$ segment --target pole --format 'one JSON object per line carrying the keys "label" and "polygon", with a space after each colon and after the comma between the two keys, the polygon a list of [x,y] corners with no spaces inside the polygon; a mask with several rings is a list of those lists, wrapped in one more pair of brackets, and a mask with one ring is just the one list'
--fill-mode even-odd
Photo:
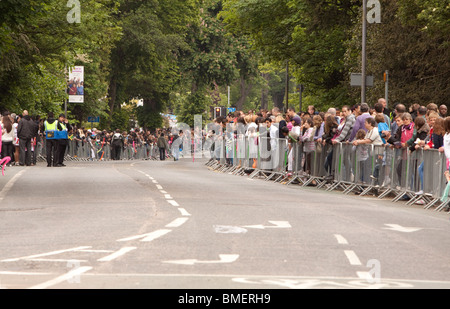
{"label": "pole", "polygon": [[301,84],[298,85],[299,97],[299,112],[303,111],[302,110],[302,99],[303,85]]}
{"label": "pole", "polygon": [[286,104],[285,102],[286,108],[285,106],[287,112],[288,108],[288,102],[289,86],[289,63],[290,62],[286,61],[286,83],[285,96]]}
{"label": "pole", "polygon": [[228,104],[227,106],[229,109],[230,105],[230,86],[228,86]]}
{"label": "pole", "polygon": [[385,96],[386,104],[387,108],[389,106],[388,103],[388,81],[389,77],[388,74],[388,70],[386,70],[385,73]]}
{"label": "pole", "polygon": [[361,82],[361,103],[365,103],[366,99],[366,45],[367,23],[367,19],[366,15],[367,9],[367,0],[363,0],[362,22],[362,57],[361,64],[362,68],[361,73],[362,71]]}

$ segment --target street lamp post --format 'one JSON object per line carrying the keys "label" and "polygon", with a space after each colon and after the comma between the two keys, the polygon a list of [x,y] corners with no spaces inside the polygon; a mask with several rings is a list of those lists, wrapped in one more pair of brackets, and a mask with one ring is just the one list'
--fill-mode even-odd
{"label": "street lamp post", "polygon": [[361,70],[361,103],[365,103],[366,99],[366,46],[367,24],[367,20],[366,16],[367,8],[367,0],[363,0],[362,22],[362,49]]}

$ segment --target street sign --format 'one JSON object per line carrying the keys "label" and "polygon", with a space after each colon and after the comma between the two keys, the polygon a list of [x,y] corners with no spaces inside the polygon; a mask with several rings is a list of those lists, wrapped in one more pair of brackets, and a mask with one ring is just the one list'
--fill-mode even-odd
{"label": "street sign", "polygon": [[89,116],[88,118],[88,122],[95,123],[101,122],[100,121],[100,117],[98,116]]}
{"label": "street sign", "polygon": [[[350,80],[351,87],[352,86],[362,86],[362,74],[360,73],[351,73]],[[373,76],[366,76],[366,87],[373,87],[374,81],[374,80]]]}
{"label": "street sign", "polygon": [[228,113],[232,113],[236,111],[236,108],[232,107],[231,108],[227,108],[228,112]]}

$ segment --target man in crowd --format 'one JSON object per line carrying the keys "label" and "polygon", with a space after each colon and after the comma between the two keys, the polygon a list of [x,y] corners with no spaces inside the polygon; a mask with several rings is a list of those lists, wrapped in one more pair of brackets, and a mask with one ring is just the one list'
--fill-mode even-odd
{"label": "man in crowd", "polygon": [[47,116],[47,118],[44,122],[44,127],[46,138],[46,153],[47,167],[55,166],[57,165],[57,161],[56,157],[57,153],[57,140],[56,140],[54,135],[56,130],[57,130],[57,123],[58,123],[56,119],[54,119],[54,115],[53,112],[49,112]]}
{"label": "man in crowd", "polygon": [[439,115],[443,118],[447,117],[447,106],[443,104],[441,106],[440,104],[439,111]]}
{"label": "man in crowd", "polygon": [[112,160],[120,160],[121,152],[124,146],[124,138],[122,135],[120,131],[120,129],[116,129],[116,130],[111,140],[111,148],[112,146],[111,152]]}
{"label": "man in crowd", "polygon": [[67,147],[69,142],[68,137],[68,133],[71,129],[71,127],[67,119],[66,119],[64,114],[60,114],[58,119],[57,126],[57,130],[61,132],[60,138],[57,141],[58,146],[57,147],[56,158],[57,162],[56,166],[61,167],[66,166],[64,163],[64,158],[66,150]]}
{"label": "man in crowd", "polygon": [[349,141],[352,142],[355,137],[358,130],[362,129],[366,131],[367,133],[367,130],[365,126],[365,120],[370,117],[372,117],[369,112],[369,107],[367,103],[361,103],[360,109],[361,115],[357,116],[356,119],[355,123],[352,129],[352,132],[349,138]]}
{"label": "man in crowd", "polygon": [[165,138],[164,133],[161,133],[157,141],[157,145],[159,149],[160,155],[160,160],[165,160],[166,154],[166,150],[170,148],[169,147],[167,140]]}
{"label": "man in crowd", "polygon": [[28,110],[24,110],[22,115],[23,115],[22,119],[19,123],[17,129],[17,135],[19,139],[19,166],[25,166],[23,165],[30,166],[31,164],[31,140],[35,134],[36,126],[35,122],[31,118],[28,114]]}

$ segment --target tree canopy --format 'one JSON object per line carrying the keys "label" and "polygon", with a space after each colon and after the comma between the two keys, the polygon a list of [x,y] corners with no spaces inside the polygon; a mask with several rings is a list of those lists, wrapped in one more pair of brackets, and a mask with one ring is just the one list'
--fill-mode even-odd
{"label": "tree canopy", "polygon": [[[207,116],[210,106],[227,106],[227,98],[238,109],[266,108],[270,106],[283,106],[286,82],[291,85],[304,84],[304,100],[320,109],[360,103],[360,89],[350,86],[349,75],[361,71],[361,50],[362,0],[328,1],[324,0],[99,0],[1,0],[0,6],[0,110],[20,112],[26,108],[32,114],[44,116],[50,111],[63,112],[67,95],[65,88],[68,68],[82,64],[85,68],[85,103],[67,105],[69,118],[81,123],[92,115],[101,116],[103,127],[124,126],[131,112],[141,127],[156,128],[162,125],[161,113],[174,112],[182,122],[191,124],[195,113]],[[384,95],[383,72],[389,71],[389,103],[448,104],[450,75],[449,58],[450,8],[448,1],[430,0],[381,0],[381,23],[367,25],[367,73],[374,76],[375,86],[367,89],[367,100],[370,105]],[[143,100],[143,106],[122,111],[124,103]],[[79,5],[79,22],[72,19],[71,9]],[[285,64],[289,64],[289,81],[285,74]],[[231,87],[231,99],[227,97],[227,87]],[[295,93],[295,86],[288,90]]]}

